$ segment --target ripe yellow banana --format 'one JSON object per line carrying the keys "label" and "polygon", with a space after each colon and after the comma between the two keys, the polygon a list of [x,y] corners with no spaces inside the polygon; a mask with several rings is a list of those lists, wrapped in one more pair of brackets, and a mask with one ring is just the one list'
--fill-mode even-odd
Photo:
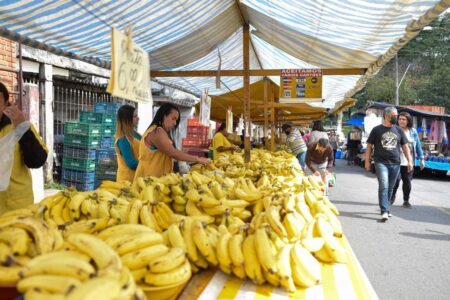
{"label": "ripe yellow banana", "polygon": [[11,251],[13,255],[23,255],[27,253],[31,240],[27,233],[24,229],[12,227],[6,227],[0,229],[0,243],[8,244]]}
{"label": "ripe yellow banana", "polygon": [[197,189],[196,188],[192,188],[186,191],[188,192],[185,193],[185,197],[190,201],[194,203],[198,202],[200,199],[200,195]]}
{"label": "ripe yellow banana", "polygon": [[345,250],[341,245],[338,240],[334,235],[334,230],[329,222],[322,218],[318,218],[316,221],[316,227],[318,232],[324,241],[324,247],[327,252],[334,262],[344,263],[347,262],[347,254]]}
{"label": "ripe yellow banana", "polygon": [[188,256],[191,261],[195,263],[199,258],[196,245],[194,241],[193,234],[192,226],[193,224],[193,219],[189,217],[187,217],[180,223],[180,227],[182,230],[182,235],[183,235],[187,250]]}
{"label": "ripe yellow banana", "polygon": [[314,219],[311,213],[310,209],[306,203],[307,202],[303,202],[299,201],[301,202],[297,202],[296,209],[304,218],[308,223]]}
{"label": "ripe yellow banana", "polygon": [[71,195],[71,197],[68,204],[70,211],[71,218],[75,220],[79,220],[80,219],[81,209],[81,205],[84,200],[89,196],[86,192],[78,192],[78,193]]}
{"label": "ripe yellow banana", "polygon": [[172,196],[183,196],[185,193],[181,185],[182,184],[171,185],[171,190]]}
{"label": "ripe yellow banana", "polygon": [[17,285],[17,289],[20,293],[24,293],[32,289],[39,289],[55,293],[66,293],[71,289],[75,288],[80,285],[80,281],[74,278],[66,276],[52,275],[37,275],[21,279]]}
{"label": "ripe yellow banana", "polygon": [[272,205],[266,213],[266,219],[270,225],[273,231],[277,234],[282,238],[286,238],[287,234],[285,229],[280,220],[280,218],[279,207],[273,206]]}
{"label": "ripe yellow banana", "polygon": [[92,299],[113,299],[118,296],[121,288],[120,284],[117,280],[113,278],[103,277],[98,277],[84,282],[71,291],[67,296],[67,300]]}
{"label": "ripe yellow banana", "polygon": [[197,204],[201,207],[206,208],[211,208],[216,206],[220,206],[222,203],[221,201],[209,196],[205,195],[201,195],[199,200]]}
{"label": "ripe yellow banana", "polygon": [[321,265],[310,252],[303,248],[300,243],[295,243],[293,248],[291,250],[291,258],[292,276],[296,284],[306,288],[320,283],[321,279]]}
{"label": "ripe yellow banana", "polygon": [[226,231],[219,237],[216,249],[217,257],[221,270],[228,274],[230,273],[232,263],[229,250],[229,242],[232,236],[228,231]]}
{"label": "ripe yellow banana", "polygon": [[168,272],[177,268],[181,266],[186,260],[186,253],[182,248],[172,247],[167,253],[156,258],[150,261],[150,262],[147,266],[148,270],[153,273],[163,273]]}
{"label": "ripe yellow banana", "polygon": [[226,195],[222,187],[219,183],[215,182],[212,182],[210,185],[210,189],[213,194],[215,198],[221,200],[219,199],[225,198]]}
{"label": "ripe yellow banana", "polygon": [[286,229],[287,236],[289,240],[294,240],[300,238],[302,230],[305,225],[305,222],[302,216],[295,211],[291,211],[286,214],[283,220],[283,224],[285,229]]}
{"label": "ripe yellow banana", "polygon": [[65,295],[60,293],[58,294],[51,293],[38,289],[31,289],[26,292],[24,296],[24,299],[31,300],[65,300]]}
{"label": "ripe yellow banana", "polygon": [[94,261],[99,269],[109,268],[113,268],[119,270],[122,265],[119,257],[117,254],[110,246],[100,239],[94,236],[88,234],[80,233],[76,233],[71,235],[67,239],[69,243],[70,243],[82,252],[90,256]]}
{"label": "ripe yellow banana", "polygon": [[115,250],[119,255],[123,255],[127,253],[155,245],[164,244],[164,240],[162,234],[155,232],[153,233],[144,233],[136,234],[132,236],[128,236],[128,239],[124,239],[122,243],[117,244]]}
{"label": "ripe yellow banana", "polygon": [[131,270],[132,275],[136,283],[144,283],[144,280],[145,276],[148,272],[147,268],[145,267],[137,269],[134,270]]}
{"label": "ripe yellow banana", "polygon": [[140,211],[143,205],[142,201],[141,201],[137,199],[131,205],[130,211],[128,216],[127,223],[134,224],[139,224],[139,219]]}
{"label": "ripe yellow banana", "polygon": [[184,196],[177,195],[173,197],[173,204],[175,204],[179,205],[183,207],[183,211],[184,210],[184,206],[185,206],[187,202],[187,198]]}
{"label": "ripe yellow banana", "polygon": [[[258,228],[255,232],[255,242],[257,255],[263,269],[270,273],[276,273],[278,270],[274,252],[271,245],[271,242],[268,236],[265,228]],[[268,281],[270,280],[266,278]]]}
{"label": "ripe yellow banana", "polygon": [[209,240],[206,232],[204,229],[203,225],[200,221],[196,220],[192,223],[192,231],[193,237],[195,244],[200,252],[206,259],[208,262],[215,266],[219,263],[218,262],[214,249]]}
{"label": "ripe yellow banana", "polygon": [[155,231],[160,232],[162,231],[161,227],[158,224],[157,220],[156,220],[154,215],[151,210],[151,208],[147,205],[143,205],[140,211],[140,221],[142,224]]}
{"label": "ripe yellow banana", "polygon": [[63,224],[64,224],[64,220],[62,216],[62,212],[64,207],[65,207],[66,202],[68,199],[64,197],[62,197],[52,208],[51,206],[50,212],[50,216],[58,225]]}
{"label": "ripe yellow banana", "polygon": [[291,250],[293,246],[292,244],[287,244],[278,252],[276,257],[278,269],[278,274],[280,278],[280,284],[290,292],[295,292],[296,288],[292,277],[292,273],[290,261],[290,256]]}
{"label": "ripe yellow banana", "polygon": [[182,265],[175,269],[165,273],[147,273],[145,276],[145,283],[155,286],[164,286],[173,285],[179,283],[186,282],[191,276],[191,267],[189,261],[186,259]]}
{"label": "ripe yellow banana", "polygon": [[20,273],[23,269],[23,267],[15,266],[11,266],[7,267],[3,266],[0,265],[0,284],[11,285],[11,284],[15,284],[19,281],[20,277],[19,275]]}
{"label": "ripe yellow banana", "polygon": [[103,240],[105,240],[111,237],[116,236],[132,235],[138,233],[151,233],[155,232],[154,230],[150,228],[143,225],[137,224],[120,224],[105,229],[100,232],[97,236]]}
{"label": "ripe yellow banana", "polygon": [[244,257],[245,264],[244,266],[247,277],[251,279],[255,284],[262,285],[265,281],[259,260],[258,259],[255,246],[255,237],[252,233],[252,235],[247,236],[243,242],[242,246],[242,250]]}
{"label": "ripe yellow banana", "polygon": [[168,230],[168,235],[171,246],[180,248],[186,252],[187,252],[187,246],[185,241],[181,233],[180,226],[180,224],[174,223],[169,226]]}
{"label": "ripe yellow banana", "polygon": [[230,257],[233,264],[233,267],[244,267],[245,262],[244,255],[242,250],[243,236],[243,235],[239,233],[232,236],[229,241],[228,248]]}
{"label": "ripe yellow banana", "polygon": [[145,267],[153,260],[161,256],[166,254],[169,250],[168,246],[161,244],[157,244],[155,245],[139,249],[135,251],[127,253],[121,257],[122,263],[130,269],[134,270]]}

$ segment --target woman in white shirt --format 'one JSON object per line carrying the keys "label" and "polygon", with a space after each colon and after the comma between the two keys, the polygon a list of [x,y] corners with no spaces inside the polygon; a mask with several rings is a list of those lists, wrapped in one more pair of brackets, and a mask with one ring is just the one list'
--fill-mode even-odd
{"label": "woman in white shirt", "polygon": [[317,141],[322,138],[329,139],[328,135],[325,130],[323,126],[322,121],[318,120],[320,121],[314,121],[311,134],[310,135],[308,142],[308,144],[310,144]]}

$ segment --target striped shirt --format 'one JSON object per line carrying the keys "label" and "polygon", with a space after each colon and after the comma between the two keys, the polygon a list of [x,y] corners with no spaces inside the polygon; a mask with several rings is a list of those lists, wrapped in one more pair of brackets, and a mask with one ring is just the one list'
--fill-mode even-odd
{"label": "striped shirt", "polygon": [[287,144],[288,146],[292,151],[295,156],[306,151],[307,149],[306,143],[304,141],[301,134],[298,129],[293,129],[290,133],[287,138]]}

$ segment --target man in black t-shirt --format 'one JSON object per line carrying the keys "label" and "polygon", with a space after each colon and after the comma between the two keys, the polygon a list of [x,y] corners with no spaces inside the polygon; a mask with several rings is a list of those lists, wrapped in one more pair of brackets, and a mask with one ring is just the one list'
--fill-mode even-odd
{"label": "man in black t-shirt", "polygon": [[389,211],[390,200],[393,190],[400,168],[400,148],[401,146],[408,161],[408,170],[412,171],[413,167],[412,160],[408,146],[408,141],[402,129],[396,125],[398,112],[395,107],[386,107],[383,114],[384,119],[382,124],[373,128],[367,141],[365,167],[369,172],[371,169],[371,157],[372,149],[374,149],[373,159],[375,163],[375,169],[379,185],[378,192],[379,204],[383,222],[387,220],[391,215]]}

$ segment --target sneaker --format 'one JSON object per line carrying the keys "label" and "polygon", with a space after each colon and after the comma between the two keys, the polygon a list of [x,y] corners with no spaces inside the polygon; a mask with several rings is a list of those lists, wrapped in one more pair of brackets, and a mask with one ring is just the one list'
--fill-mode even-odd
{"label": "sneaker", "polygon": [[382,213],[381,221],[383,221],[384,222],[388,220],[388,214],[389,213],[386,212]]}
{"label": "sneaker", "polygon": [[412,208],[411,204],[409,202],[405,201],[403,204],[403,207],[406,208]]}
{"label": "sneaker", "polygon": [[388,216],[389,218],[393,216],[392,215],[389,211],[388,213]]}

